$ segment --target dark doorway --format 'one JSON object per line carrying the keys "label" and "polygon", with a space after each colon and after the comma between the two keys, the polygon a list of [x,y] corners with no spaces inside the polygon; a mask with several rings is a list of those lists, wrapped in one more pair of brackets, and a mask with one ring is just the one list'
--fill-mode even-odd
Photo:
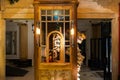
{"label": "dark doorway", "polygon": [[91,55],[89,63],[90,69],[95,70],[104,70],[104,80],[111,80],[111,65],[110,67],[111,63],[110,64],[111,60],[110,62],[111,58],[111,21],[107,20],[104,20],[98,23],[92,23],[93,33],[93,35],[91,39],[90,40],[91,44],[90,42],[91,47],[90,45],[91,53]]}
{"label": "dark doorway", "polygon": [[[86,57],[86,44],[86,40],[82,40],[84,41],[82,42],[80,48],[81,46],[80,50],[81,48],[81,54]],[[84,65],[86,65],[86,58],[85,58],[83,62]]]}
{"label": "dark doorway", "polygon": [[[86,65],[90,70],[91,71],[95,71],[98,75],[102,75],[102,80],[109,80],[113,79],[111,77],[112,70],[111,65],[112,58],[111,60],[111,42],[112,44],[111,37],[111,20],[109,19],[105,20],[107,19],[82,19],[84,20],[79,20],[78,23],[78,31],[85,31],[86,33],[86,39],[81,45],[81,52],[85,54],[81,54],[84,56],[85,56],[85,61],[84,59],[83,65]],[[88,62],[88,64],[84,64],[86,63]],[[81,27],[83,28],[80,28]]]}

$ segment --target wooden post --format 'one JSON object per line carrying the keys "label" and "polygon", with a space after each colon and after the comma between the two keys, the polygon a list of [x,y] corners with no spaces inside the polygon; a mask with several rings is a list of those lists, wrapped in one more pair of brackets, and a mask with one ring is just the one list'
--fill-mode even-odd
{"label": "wooden post", "polygon": [[0,14],[0,26],[1,24],[0,33],[0,80],[5,80],[5,66],[6,60],[5,62],[6,59],[5,54],[6,56],[5,49],[5,21],[1,19],[1,12]]}
{"label": "wooden post", "polygon": [[120,80],[120,2],[119,4],[119,30],[118,28],[119,32],[118,30],[119,34],[119,50],[118,48],[119,52],[119,68],[118,66],[119,70],[118,68],[119,71],[118,76],[118,80]]}

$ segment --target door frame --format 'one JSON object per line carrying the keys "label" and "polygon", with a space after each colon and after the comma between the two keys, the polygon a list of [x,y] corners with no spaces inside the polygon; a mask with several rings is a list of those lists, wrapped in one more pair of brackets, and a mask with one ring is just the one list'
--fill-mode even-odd
{"label": "door frame", "polygon": [[120,2],[119,4],[119,20],[118,18],[119,22],[119,68],[118,79],[120,79]]}
{"label": "door frame", "polygon": [[[117,35],[119,38],[118,31],[116,31],[116,27],[118,29],[119,28],[117,23],[118,17],[114,15],[116,14],[114,13],[102,13],[94,12],[94,14],[90,13],[84,13],[83,15],[83,12],[79,12],[80,10],[77,12],[77,19],[111,19],[111,31],[112,35],[111,33],[112,44],[112,48],[110,49],[112,49],[112,53],[115,53],[113,54],[112,55],[112,63],[116,63],[114,64],[112,64],[112,80],[118,80],[118,63],[119,65],[118,58],[119,60],[118,56],[119,54],[118,45],[119,47],[118,41],[119,43],[118,39],[116,39]],[[116,36],[114,36],[115,34]]]}

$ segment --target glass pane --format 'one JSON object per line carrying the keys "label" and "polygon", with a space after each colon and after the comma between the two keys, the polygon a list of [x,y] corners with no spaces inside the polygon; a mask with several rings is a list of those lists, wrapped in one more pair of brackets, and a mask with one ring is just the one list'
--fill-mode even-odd
{"label": "glass pane", "polygon": [[59,27],[59,30],[63,35],[64,31],[64,27],[62,26],[64,26],[63,22],[60,22],[56,25]]}
{"label": "glass pane", "polygon": [[70,34],[70,24],[71,23],[67,22],[65,24],[65,40],[69,40]]}
{"label": "glass pane", "polygon": [[64,21],[64,16],[59,16],[59,20],[61,21]]}
{"label": "glass pane", "polygon": [[70,41],[68,39],[66,42],[65,40],[65,45],[70,45]]}
{"label": "glass pane", "polygon": [[59,15],[64,15],[64,14],[63,10],[59,10]]}
{"label": "glass pane", "polygon": [[70,14],[69,10],[65,10],[65,15],[69,15]]}
{"label": "glass pane", "polygon": [[53,20],[56,21],[58,20],[58,16],[56,14],[54,17],[53,15]]}
{"label": "glass pane", "polygon": [[54,22],[48,22],[47,26],[48,24],[48,33],[52,32],[50,31],[55,31],[56,30],[62,32],[60,33],[64,33],[64,27],[62,26],[64,26],[63,22],[58,22],[60,23]]}
{"label": "glass pane", "polygon": [[53,13],[53,15],[63,15],[64,14],[63,10],[54,10]]}
{"label": "glass pane", "polygon": [[65,47],[65,62],[70,62],[70,47]]}
{"label": "glass pane", "polygon": [[41,15],[46,15],[46,10],[41,10]]}
{"label": "glass pane", "polygon": [[47,15],[52,15],[52,10],[47,10]]}
{"label": "glass pane", "polygon": [[70,19],[70,17],[69,16],[65,16],[65,21],[69,21]]}
{"label": "glass pane", "polygon": [[42,45],[45,45],[46,43],[46,26],[45,22],[42,22]]}
{"label": "glass pane", "polygon": [[44,53],[46,53],[45,48],[46,47],[42,47],[41,52],[41,62],[46,62],[46,56],[48,56]]}
{"label": "glass pane", "polygon": [[46,16],[42,16],[41,19],[42,21],[46,21]]}
{"label": "glass pane", "polygon": [[47,16],[47,20],[50,21],[52,20],[52,16]]}
{"label": "glass pane", "polygon": [[59,27],[57,22],[48,22],[47,26],[48,25],[47,29],[48,27],[48,33],[50,33],[52,31],[56,31],[54,30],[60,31],[60,27]]}

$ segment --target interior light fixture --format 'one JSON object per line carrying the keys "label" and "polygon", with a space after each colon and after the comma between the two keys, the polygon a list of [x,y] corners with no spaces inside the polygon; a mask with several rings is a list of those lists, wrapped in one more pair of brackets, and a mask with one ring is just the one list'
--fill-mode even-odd
{"label": "interior light fixture", "polygon": [[74,21],[72,19],[71,23],[71,27],[70,31],[71,37],[72,46],[74,46]]}
{"label": "interior light fixture", "polygon": [[71,20],[71,32],[70,30],[71,35],[74,35],[74,22],[75,21]]}
{"label": "interior light fixture", "polygon": [[40,35],[40,28],[37,27],[36,30],[36,34],[39,35]]}
{"label": "interior light fixture", "polygon": [[73,34],[74,36],[74,28],[71,28],[71,32],[70,30],[72,36]]}
{"label": "interior light fixture", "polygon": [[37,44],[40,48],[40,22],[37,22],[36,25],[36,33],[35,31],[37,42]]}

